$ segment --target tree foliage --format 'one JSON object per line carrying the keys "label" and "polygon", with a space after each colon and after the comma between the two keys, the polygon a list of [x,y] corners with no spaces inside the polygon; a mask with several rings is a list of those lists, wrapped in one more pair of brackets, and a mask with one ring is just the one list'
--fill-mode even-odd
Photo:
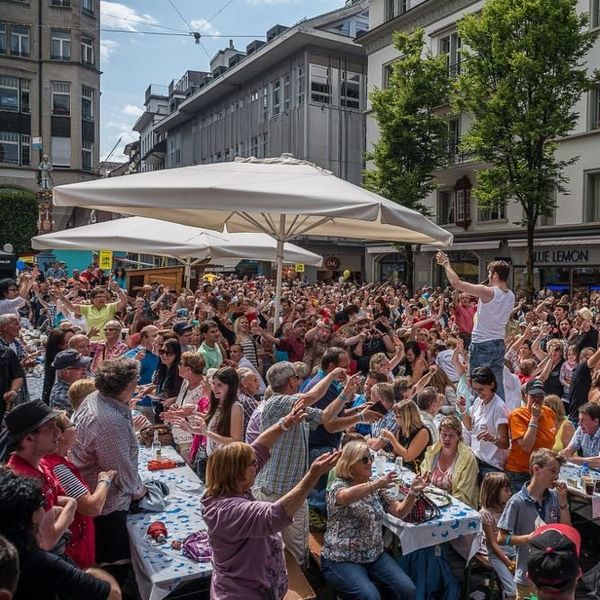
{"label": "tree foliage", "polygon": [[35,193],[24,189],[4,187],[0,189],[0,239],[1,245],[8,243],[13,245],[15,254],[20,254],[31,250],[31,238],[37,235],[38,206]]}
{"label": "tree foliage", "polygon": [[576,105],[582,95],[598,81],[598,73],[587,73],[586,56],[593,44],[596,35],[588,30],[588,16],[577,14],[577,0],[487,0],[481,12],[464,18],[458,25],[463,47],[462,72],[454,84],[454,105],[459,111],[471,113],[474,117],[472,127],[463,139],[462,149],[474,153],[483,161],[494,165],[478,172],[477,188],[473,191],[481,207],[497,207],[508,201],[518,202],[523,208],[522,225],[528,229],[527,289],[533,291],[533,237],[538,216],[550,216],[556,204],[556,192],[567,193],[564,169],[576,161],[578,157],[556,157],[557,142],[575,127],[578,117]]}
{"label": "tree foliage", "polygon": [[[367,153],[367,160],[372,161],[374,168],[365,173],[364,186],[395,202],[426,215],[431,213],[423,201],[435,188],[434,173],[444,162],[447,155],[446,145],[448,134],[447,120],[438,113],[439,107],[447,103],[449,87],[448,70],[443,56],[436,57],[424,52],[424,29],[418,29],[410,33],[397,32],[394,37],[394,45],[401,57],[393,63],[388,86],[384,89],[375,89],[370,96],[372,108],[380,130],[380,137],[371,152]],[[412,286],[412,247],[407,244],[405,248],[408,264],[407,283]]]}

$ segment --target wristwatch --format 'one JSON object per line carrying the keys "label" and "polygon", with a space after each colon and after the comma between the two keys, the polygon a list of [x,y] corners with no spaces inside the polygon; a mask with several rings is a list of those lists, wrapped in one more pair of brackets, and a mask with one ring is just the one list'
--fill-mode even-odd
{"label": "wristwatch", "polygon": [[279,419],[278,424],[280,427],[284,432],[289,430],[289,428],[287,425],[286,427],[285,418],[283,417]]}

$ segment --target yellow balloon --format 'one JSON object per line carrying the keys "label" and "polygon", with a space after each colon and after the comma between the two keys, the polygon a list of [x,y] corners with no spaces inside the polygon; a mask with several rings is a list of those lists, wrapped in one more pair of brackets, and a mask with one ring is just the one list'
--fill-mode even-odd
{"label": "yellow balloon", "polygon": [[346,280],[347,279],[351,276],[351,271],[347,269],[343,271],[343,276]]}

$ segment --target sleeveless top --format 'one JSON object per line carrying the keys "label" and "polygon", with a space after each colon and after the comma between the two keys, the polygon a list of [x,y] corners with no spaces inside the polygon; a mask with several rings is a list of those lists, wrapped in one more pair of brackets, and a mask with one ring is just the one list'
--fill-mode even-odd
{"label": "sleeveless top", "polygon": [[491,301],[486,303],[479,299],[477,307],[477,320],[472,333],[472,343],[480,343],[505,339],[505,328],[511,313],[514,309],[515,297],[512,291],[508,290],[505,292],[497,287],[493,287],[494,295]]}

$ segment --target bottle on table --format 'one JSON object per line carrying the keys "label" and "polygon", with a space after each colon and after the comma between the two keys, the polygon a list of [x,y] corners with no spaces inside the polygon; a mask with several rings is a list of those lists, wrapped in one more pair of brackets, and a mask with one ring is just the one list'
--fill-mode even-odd
{"label": "bottle on table", "polygon": [[152,445],[151,450],[152,448],[152,456],[154,460],[161,460],[162,454],[162,447],[160,442],[159,437],[158,431],[155,431]]}

